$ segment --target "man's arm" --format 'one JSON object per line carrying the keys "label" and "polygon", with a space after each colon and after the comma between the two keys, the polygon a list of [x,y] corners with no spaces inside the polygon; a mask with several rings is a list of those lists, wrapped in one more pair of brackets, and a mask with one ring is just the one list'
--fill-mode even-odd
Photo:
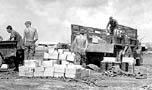
{"label": "man's arm", "polygon": [[111,21],[109,21],[106,27],[106,32],[109,33],[108,26],[109,28],[110,22]]}
{"label": "man's arm", "polygon": [[4,40],[3,39],[2,35],[1,37],[0,35],[0,41]]}
{"label": "man's arm", "polygon": [[36,29],[35,28],[35,32],[34,36],[35,34],[34,38],[34,42],[36,42],[38,39],[38,34]]}
{"label": "man's arm", "polygon": [[11,35],[9,39],[10,40],[12,41],[15,40],[15,33],[11,33]]}
{"label": "man's arm", "polygon": [[72,43],[71,47],[71,51],[76,51],[74,50],[77,42],[77,35]]}
{"label": "man's arm", "polygon": [[86,39],[85,50],[85,52],[88,47],[88,41],[86,37]]}
{"label": "man's arm", "polygon": [[118,24],[117,20],[115,20],[116,24],[116,28],[118,28]]}
{"label": "man's arm", "polygon": [[25,31],[24,29],[23,40],[24,44],[26,40],[26,39],[25,36],[26,38],[25,34],[26,36]]}
{"label": "man's arm", "polygon": [[110,24],[110,21],[109,21],[106,27],[107,30]]}

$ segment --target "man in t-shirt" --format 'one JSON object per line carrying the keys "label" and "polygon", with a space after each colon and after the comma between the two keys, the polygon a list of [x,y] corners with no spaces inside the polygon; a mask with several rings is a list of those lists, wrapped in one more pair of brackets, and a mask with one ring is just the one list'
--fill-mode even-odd
{"label": "man in t-shirt", "polygon": [[31,21],[26,21],[25,24],[26,28],[24,30],[24,37],[23,37],[25,48],[25,58],[26,60],[33,59],[34,59],[35,49],[35,44],[38,39],[38,34],[36,29],[32,27],[31,26]]}
{"label": "man in t-shirt", "polygon": [[15,66],[15,71],[18,71],[19,64],[22,64],[23,66],[24,58],[24,53],[23,46],[23,42],[22,38],[20,34],[14,30],[13,30],[12,26],[8,25],[6,28],[8,33],[10,33],[11,34],[9,40],[12,41],[17,41],[17,48],[15,62],[14,60]]}

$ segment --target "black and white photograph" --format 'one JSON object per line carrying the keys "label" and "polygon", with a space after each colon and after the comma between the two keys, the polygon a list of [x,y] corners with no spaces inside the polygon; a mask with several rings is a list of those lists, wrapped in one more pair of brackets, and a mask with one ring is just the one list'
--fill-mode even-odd
{"label": "black and white photograph", "polygon": [[152,0],[0,0],[0,71],[0,90],[152,90],[152,15]]}

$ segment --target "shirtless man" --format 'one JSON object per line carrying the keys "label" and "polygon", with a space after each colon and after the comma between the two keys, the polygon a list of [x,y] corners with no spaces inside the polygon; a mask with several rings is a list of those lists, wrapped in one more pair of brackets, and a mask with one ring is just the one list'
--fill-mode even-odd
{"label": "shirtless man", "polygon": [[86,63],[86,57],[85,52],[87,48],[88,44],[88,42],[87,38],[84,34],[84,31],[82,31],[81,30],[80,35],[77,35],[72,45],[72,51],[74,51],[79,58],[80,56],[80,60],[79,60],[81,65],[85,65]]}
{"label": "shirtless man", "polygon": [[36,29],[32,27],[31,26],[31,22],[30,21],[26,21],[25,23],[26,29],[24,31],[24,37],[23,37],[25,48],[25,58],[26,60],[33,59],[34,59],[35,49],[35,43],[38,39],[38,34]]}

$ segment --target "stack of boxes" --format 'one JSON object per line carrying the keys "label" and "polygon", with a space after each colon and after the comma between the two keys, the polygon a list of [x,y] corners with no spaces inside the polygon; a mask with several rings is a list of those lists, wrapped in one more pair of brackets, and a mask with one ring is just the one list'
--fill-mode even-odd
{"label": "stack of boxes", "polygon": [[122,58],[122,62],[118,61],[117,60],[115,57],[104,57],[102,62],[101,60],[101,71],[109,70],[111,67],[115,66],[119,66],[121,70],[122,69],[124,71],[128,71],[128,69],[129,65],[133,65],[135,62],[134,58],[132,57],[124,57]]}
{"label": "stack of boxes", "polygon": [[41,67],[43,66],[39,67],[32,67],[20,66],[19,69],[19,76],[28,77],[55,77],[57,78],[62,77],[71,78],[75,78],[79,76],[80,76],[81,71],[82,71],[85,69],[83,68],[79,65],[67,65],[69,66],[55,64],[54,66],[46,67]]}
{"label": "stack of boxes", "polygon": [[49,49],[47,53],[46,51],[44,54],[43,60],[25,60],[24,66],[20,66],[19,69],[19,76],[32,77],[58,77],[56,78],[60,77],[75,78],[76,78],[78,73],[80,74],[81,70],[85,70],[79,65],[75,65],[74,63],[75,61],[75,54],[71,52],[70,52],[67,50],[61,49],[57,50],[53,49]]}

